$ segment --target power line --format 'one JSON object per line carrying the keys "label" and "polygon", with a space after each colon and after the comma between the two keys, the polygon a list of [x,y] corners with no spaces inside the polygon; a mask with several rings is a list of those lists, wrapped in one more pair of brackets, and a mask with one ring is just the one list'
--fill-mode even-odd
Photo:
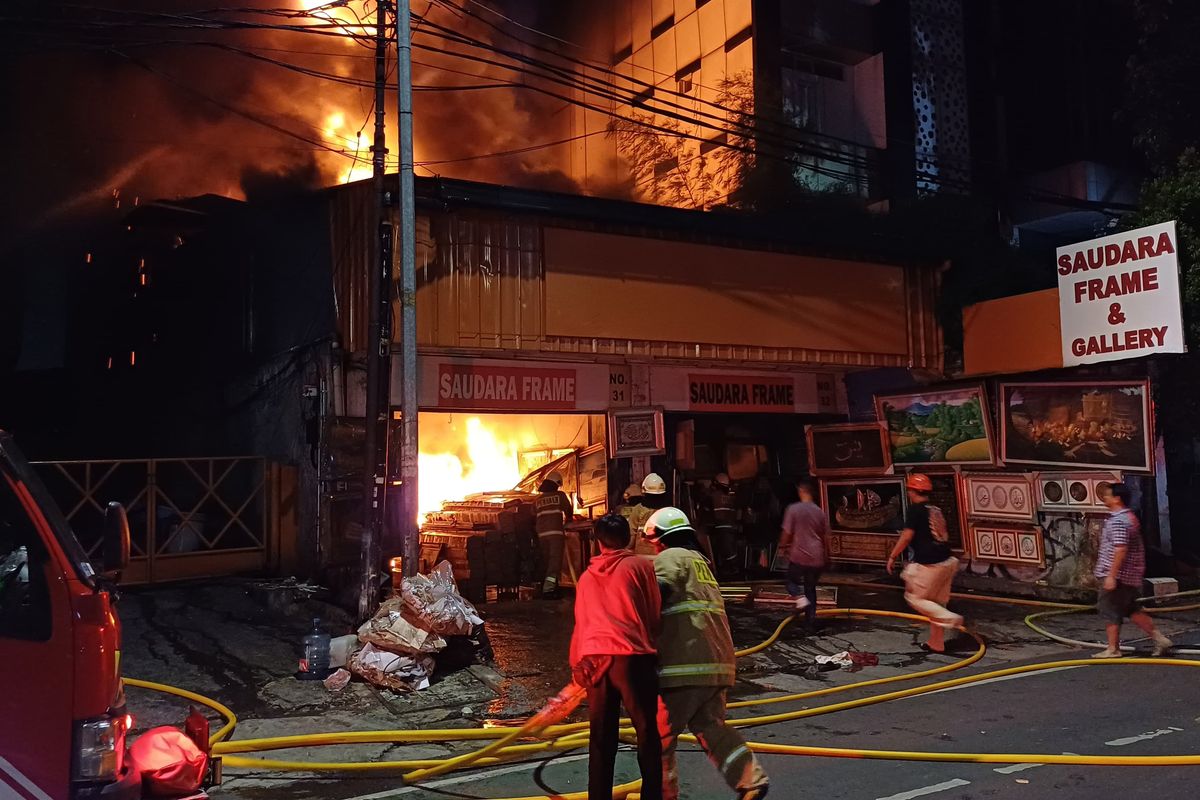
{"label": "power line", "polygon": [[421,161],[416,163],[422,166],[439,165],[464,162],[516,155],[549,148],[585,139],[606,132],[598,131],[580,134],[557,140],[506,150],[455,158]]}

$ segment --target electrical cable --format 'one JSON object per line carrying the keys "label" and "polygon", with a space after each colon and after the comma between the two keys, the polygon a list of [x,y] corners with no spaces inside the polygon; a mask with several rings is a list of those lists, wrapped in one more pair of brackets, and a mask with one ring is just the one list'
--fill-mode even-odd
{"label": "electrical cable", "polygon": [[[152,27],[177,27],[232,30],[257,29],[326,34],[358,40],[360,36],[345,31],[345,25],[337,21],[329,22],[329,16],[315,13],[324,9],[344,6],[338,3],[331,3],[309,12],[302,12],[293,10],[227,9],[214,9],[209,12],[259,13],[274,14],[291,18],[304,17],[322,20],[327,22],[295,26],[247,22],[239,20],[213,20],[195,16],[142,12],[125,12],[137,15],[139,21],[129,24],[146,27],[148,20],[154,20]],[[813,136],[835,141],[839,138],[826,135],[804,132],[793,126],[786,126],[793,131],[797,131],[810,138],[799,146],[806,148],[817,148],[808,154],[823,162],[838,163],[856,168],[879,169],[877,165],[846,158],[847,154],[837,151],[822,151],[822,145],[811,140]],[[749,154],[782,160],[806,171],[827,177],[840,182],[857,182],[863,180],[862,176],[819,167],[814,164],[796,163],[788,157],[779,158],[776,154],[766,153],[753,148],[735,147],[733,149]],[[965,181],[942,175],[924,175],[921,180],[936,183],[940,186],[968,191],[974,187],[970,181]],[[1030,199],[1039,200],[1050,203],[1069,203],[1076,206],[1079,201],[1064,195],[1030,190],[1024,194]],[[651,125],[649,127],[656,130],[663,135],[696,140],[720,147],[730,147],[727,143],[691,136],[678,131]],[[461,44],[487,48],[494,52],[503,52],[498,48],[478,40],[470,41],[462,39],[463,34],[443,28],[446,36],[454,35]],[[949,159],[943,156],[927,159],[917,153],[916,162],[937,166],[945,166]],[[663,94],[674,94],[686,98],[691,102],[697,102],[691,96],[675,92],[663,87],[641,82],[656,93]],[[722,131],[725,136],[732,131],[691,118],[681,119],[685,123]],[[544,69],[556,70],[561,73],[561,68],[535,60],[525,59],[526,63],[531,63]],[[594,86],[575,84],[575,88],[594,94],[604,94]],[[547,50],[505,32],[502,28],[492,25],[506,35],[525,45]],[[439,5],[452,7],[463,13],[468,14],[488,24],[472,12],[442,1]],[[571,98],[552,95],[565,102],[581,105],[592,110],[598,110],[586,104],[581,104]],[[746,135],[758,141],[764,136],[760,130]],[[441,54],[462,58],[463,54],[441,50]],[[336,33],[321,29],[328,27],[341,28],[344,32]],[[730,111],[727,107],[705,100],[701,102]],[[530,73],[517,67],[497,64],[503,68]],[[534,72],[533,74],[543,79],[556,80],[551,76]],[[601,109],[600,112],[616,119],[620,116]],[[0,18],[15,22],[27,22],[28,20],[12,18]],[[575,58],[575,62],[588,66],[594,70],[599,69]],[[512,88],[534,88],[519,83]],[[571,61],[572,57],[555,54],[559,58]],[[634,124],[645,125],[644,120],[631,120]],[[512,54],[510,50],[506,55],[513,57],[524,58],[519,54]],[[95,21],[82,21],[81,25],[96,24]],[[330,76],[326,74],[321,77],[338,80],[338,76]],[[737,120],[726,120],[724,124],[735,124]],[[862,145],[850,142],[857,149],[862,149]],[[579,76],[574,73],[571,80],[578,80]],[[56,26],[61,27],[61,20],[55,20]],[[1116,208],[1112,203],[1104,206]],[[499,88],[498,84],[487,88]],[[647,106],[652,110],[659,111],[652,106]],[[796,147],[798,143],[792,143],[792,148]],[[619,99],[614,102],[628,102]],[[613,89],[610,81],[608,88]],[[1087,204],[1090,208],[1096,204]]]}

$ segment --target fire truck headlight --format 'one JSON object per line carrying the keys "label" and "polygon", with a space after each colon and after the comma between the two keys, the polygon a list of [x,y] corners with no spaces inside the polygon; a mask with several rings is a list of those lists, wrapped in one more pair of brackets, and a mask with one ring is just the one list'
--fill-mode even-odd
{"label": "fire truck headlight", "polygon": [[124,755],[128,715],[122,715],[83,721],[77,724],[73,779],[91,781],[116,780],[121,772]]}

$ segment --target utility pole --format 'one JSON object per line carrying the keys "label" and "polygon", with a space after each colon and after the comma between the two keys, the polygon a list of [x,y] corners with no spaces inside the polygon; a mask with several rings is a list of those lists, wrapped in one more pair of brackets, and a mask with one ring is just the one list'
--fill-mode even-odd
{"label": "utility pole", "polygon": [[399,122],[399,224],[401,285],[400,289],[401,325],[400,348],[402,381],[401,408],[400,509],[394,518],[399,520],[403,559],[403,575],[416,575],[419,555],[418,506],[418,421],[416,313],[415,232],[415,214],[411,39],[411,25],[409,0],[398,0],[396,12],[398,106]]}
{"label": "utility pole", "polygon": [[386,16],[387,4],[381,1],[377,5],[375,45],[375,119],[372,149],[373,189],[377,201],[368,282],[367,382],[365,404],[365,432],[363,478],[363,497],[364,515],[361,545],[362,571],[359,598],[359,618],[366,619],[374,613],[378,600],[386,495],[390,368],[392,253],[392,195],[386,184],[386,148],[385,125],[386,99],[386,60],[389,41]]}

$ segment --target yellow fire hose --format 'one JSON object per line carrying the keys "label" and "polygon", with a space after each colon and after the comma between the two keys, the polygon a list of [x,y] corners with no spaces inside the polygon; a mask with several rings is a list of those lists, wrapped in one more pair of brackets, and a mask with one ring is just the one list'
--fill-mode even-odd
{"label": "yellow fire hose", "polygon": [[[127,678],[127,685],[169,693],[203,704],[220,713],[228,722],[210,738],[214,751],[228,767],[270,771],[337,772],[403,772],[404,782],[415,782],[452,771],[497,764],[518,758],[577,748],[586,744],[588,724],[546,725],[564,705],[545,709],[518,730],[477,728],[336,732],[227,741],[238,721],[231,710],[216,701],[175,687]],[[876,750],[749,742],[755,752],[811,756],[915,761],[1143,766],[1200,765],[1200,755],[1150,756],[966,753]],[[1002,669],[828,705],[775,714],[729,720],[734,727],[752,727],[844,711],[1008,676],[1076,666],[1171,666],[1200,667],[1200,661],[1171,658],[1120,658],[1107,660],[1073,659]],[[239,754],[322,745],[376,743],[402,744],[443,743],[451,741],[489,741],[483,748],[451,758],[377,762],[316,762],[261,760]],[[982,658],[987,645],[972,631],[963,631],[979,644],[975,652],[959,661],[926,670],[795,694],[730,703],[731,709],[804,701],[848,691],[934,676],[969,666]],[[884,617],[927,623],[926,618],[912,614],[864,609],[821,609],[819,616]],[[1035,630],[1051,639],[1081,646],[1094,646],[1051,634],[1030,621],[1034,618],[1080,611],[1088,607],[1059,605],[1053,610],[1030,615],[1025,621]],[[786,617],[766,641],[736,653],[741,658],[772,646],[794,618]],[[616,797],[635,798],[639,780],[615,787]],[[555,699],[578,704],[583,690],[569,691],[570,686]],[[586,800],[587,792],[555,795],[556,800]],[[1200,604],[1155,611],[1180,611],[1200,608]],[[507,800],[544,800],[545,795]],[[623,728],[622,736],[629,739],[633,731]],[[694,742],[693,736],[683,736],[680,740]],[[540,736],[540,741],[516,743]],[[1173,596],[1200,594],[1197,590]]]}

